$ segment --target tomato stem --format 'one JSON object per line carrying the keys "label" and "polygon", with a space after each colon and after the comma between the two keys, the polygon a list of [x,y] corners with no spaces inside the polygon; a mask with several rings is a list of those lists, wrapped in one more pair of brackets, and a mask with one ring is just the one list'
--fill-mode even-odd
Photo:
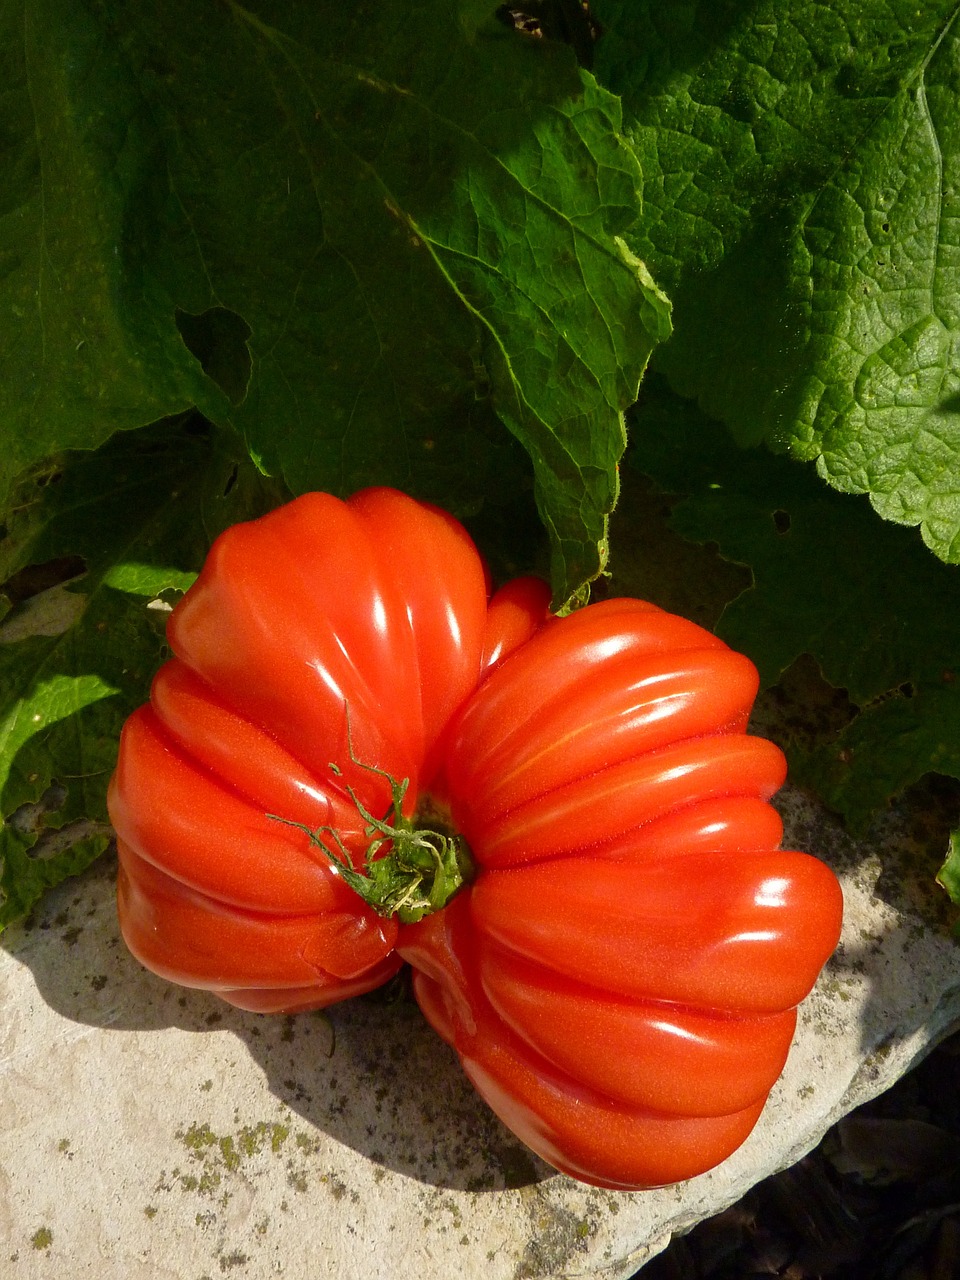
{"label": "tomato stem", "polygon": [[[390,819],[377,818],[365,807],[350,784],[342,784],[365,824],[364,833],[368,839],[363,870],[357,870],[337,829],[325,824],[314,829],[271,813],[268,817],[304,831],[315,846],[319,847],[336,867],[344,880],[378,915],[395,916],[403,923],[412,923],[443,908],[473,874],[473,862],[463,837],[447,828],[428,801],[420,805],[412,820],[403,814],[403,804],[409,785],[409,778],[398,780],[382,769],[354,760],[356,764],[387,779],[392,795]],[[333,773],[342,778],[342,770],[331,762]],[[433,820],[434,826],[424,824]]]}

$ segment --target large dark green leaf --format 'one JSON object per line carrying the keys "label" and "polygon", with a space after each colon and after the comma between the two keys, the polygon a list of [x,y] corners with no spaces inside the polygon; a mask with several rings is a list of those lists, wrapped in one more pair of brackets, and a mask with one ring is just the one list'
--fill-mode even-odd
{"label": "large dark green leaf", "polygon": [[639,0],[598,0],[596,7],[606,29],[595,64],[601,81],[623,95],[626,125],[644,172],[645,217],[629,240],[674,298],[676,334],[658,361],[675,388],[727,423],[740,443],[767,441],[817,465],[819,474],[840,490],[869,493],[874,508],[888,520],[920,526],[924,540],[944,561],[960,562],[960,24],[957,0],[856,0],[833,6],[809,0],[682,0],[666,5]]}
{"label": "large dark green leaf", "polygon": [[[114,432],[198,405],[210,419],[239,429],[258,465],[300,491],[314,486],[344,493],[369,483],[392,483],[467,513],[491,495],[518,492],[532,464],[539,510],[552,538],[556,595],[567,595],[597,572],[623,444],[622,411],[631,403],[652,347],[668,330],[667,305],[620,237],[638,214],[639,167],[619,136],[619,103],[577,67],[573,51],[560,41],[529,41],[496,20],[491,4],[252,0],[252,4],[81,0],[7,0],[0,9],[7,126],[0,142],[5,181],[0,226],[0,368],[5,473],[8,477],[63,447],[94,447]],[[508,444],[504,423],[527,451],[525,464]]]}

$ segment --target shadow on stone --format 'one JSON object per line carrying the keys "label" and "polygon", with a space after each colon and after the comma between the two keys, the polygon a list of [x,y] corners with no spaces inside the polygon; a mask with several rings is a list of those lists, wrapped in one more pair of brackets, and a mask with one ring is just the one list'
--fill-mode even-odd
{"label": "shadow on stone", "polygon": [[174,1029],[202,1038],[214,1031],[228,1031],[242,1041],[265,1075],[271,1093],[294,1115],[379,1165],[429,1185],[457,1190],[498,1191],[528,1186],[556,1175],[511,1135],[474,1092],[451,1050],[437,1038],[410,997],[388,1003],[377,993],[319,1012],[293,1016],[252,1014],[233,1008],[209,993],[177,987],[144,970],[127,951],[119,932],[114,907],[115,860],[107,857],[82,876],[66,882],[50,893],[34,916],[3,934],[3,948],[31,971],[41,998],[63,1018],[95,1028],[145,1033]]}
{"label": "shadow on stone", "polygon": [[[843,1056],[851,1063],[850,1078],[868,1088],[872,1077],[892,1084],[881,1064],[910,1044],[916,1044],[919,1057],[952,1028],[960,1014],[960,948],[952,935],[958,913],[934,879],[948,841],[952,802],[939,807],[927,784],[914,788],[896,805],[877,817],[859,839],[850,834],[839,819],[802,791],[786,788],[777,801],[785,820],[786,843],[811,852],[831,866],[843,883],[845,905],[843,939],[825,969],[819,984],[835,1026],[826,1032],[848,1042]],[[846,1008],[858,1009],[855,1027],[843,1016]]]}

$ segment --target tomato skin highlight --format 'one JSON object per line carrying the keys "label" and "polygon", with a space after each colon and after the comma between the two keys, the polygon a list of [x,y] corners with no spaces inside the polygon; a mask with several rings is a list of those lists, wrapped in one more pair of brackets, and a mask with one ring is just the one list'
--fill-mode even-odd
{"label": "tomato skin highlight", "polygon": [[175,749],[149,704],[135,712],[124,725],[117,768],[107,797],[113,824],[122,842],[146,861],[155,863],[193,889],[210,894],[233,906],[275,914],[341,909],[351,901],[349,889],[301,833],[271,821],[267,815]]}
{"label": "tomato skin highlight", "polygon": [[566,853],[617,839],[663,812],[693,802],[705,795],[720,796],[752,791],[761,797],[772,796],[785,777],[785,763],[779,750],[766,740],[738,735],[717,735],[679,744],[616,764],[549,789],[504,814],[483,812],[475,794],[468,800],[458,784],[450,788],[455,821],[473,847],[482,850],[486,865],[505,867]]}
{"label": "tomato skin highlight", "polygon": [[[717,732],[717,725],[739,730],[745,725],[745,691],[754,689],[755,671],[745,658],[730,651],[691,651],[678,660],[678,654],[654,655],[640,662],[635,656],[607,662],[594,680],[585,681],[542,704],[524,726],[522,751],[509,741],[488,764],[491,781],[484,788],[484,816],[489,819],[512,811],[529,800],[613,765],[679,741]],[[458,740],[454,750],[470,760],[472,739]]]}
{"label": "tomato skin highlight", "polygon": [[524,958],[614,994],[638,1000],[659,999],[707,1011],[765,1015],[795,1006],[806,995],[835,942],[837,900],[829,871],[807,855],[777,851],[758,854],[679,857],[652,865],[575,857],[554,859],[477,877],[470,894],[471,917],[481,935]]}
{"label": "tomato skin highlight", "polygon": [[500,587],[490,600],[487,609],[483,653],[481,663],[481,675],[484,679],[511,653],[525,643],[542,627],[549,617],[550,589],[543,580],[533,577],[521,577],[512,580]]}
{"label": "tomato skin highlight", "polygon": [[487,598],[489,593],[488,574],[464,528],[448,514],[428,504],[414,503],[394,490],[379,488],[360,492],[349,504],[371,530],[378,531],[375,546],[383,576],[398,588],[405,605],[416,656],[416,672],[412,681],[409,669],[400,677],[418,687],[425,746],[420,773],[426,786],[435,773],[441,745],[439,741],[452,716],[478,683],[488,620]]}
{"label": "tomato skin highlight", "polygon": [[[312,493],[222,535],[168,623],[173,658],[155,676],[150,701],[126,722],[108,800],[119,852],[118,909],[124,940],[146,968],[257,1013],[320,1008],[378,987],[408,963],[420,1008],[491,1108],[529,1147],[561,1172],[601,1187],[636,1190],[683,1180],[719,1164],[748,1137],[786,1061],[800,1004],[836,945],[842,920],[842,893],[832,871],[809,855],[780,848],[782,824],[769,800],[785,780],[786,764],[778,747],[746,731],[759,680],[752,664],[701,627],[640,600],[610,599],[557,619],[549,613],[549,588],[536,578],[518,578],[491,594],[488,570],[462,525],[437,508],[381,487],[341,499]],[[411,924],[377,913],[347,882],[366,867],[371,818],[388,815],[403,780],[402,819],[427,814],[463,834],[474,877],[440,909]],[[399,825],[379,838],[378,858],[400,842]]]}
{"label": "tomato skin highlight", "polygon": [[581,1181],[613,1190],[649,1189],[685,1180],[718,1165],[746,1140],[760,1116],[765,1098],[736,1113],[694,1118],[615,1105],[608,1096],[581,1087],[572,1092],[564,1078],[551,1074],[540,1062],[528,1060],[510,1035],[498,1027],[495,1034],[478,1036],[471,1046],[458,1052],[467,1076],[499,1117],[525,1143],[556,1168]]}
{"label": "tomato skin highlight", "polygon": [[270,916],[237,908],[196,891],[143,860],[125,846],[121,850],[118,896],[128,946],[150,970],[184,984],[222,992],[254,989],[274,993],[312,988],[318,998],[312,1007],[342,999],[344,981],[355,984],[357,994],[380,984],[400,967],[393,950],[397,932],[396,922],[377,917],[373,912],[359,913],[351,902],[346,910],[307,915]]}
{"label": "tomato skin highlight", "polygon": [[479,953],[478,975],[484,994],[502,1019],[518,1037],[559,1070],[619,1102],[677,1115],[705,1116],[748,1107],[768,1093],[783,1069],[796,1024],[794,1008],[755,1017],[715,1015],[658,999],[635,1001],[585,984],[489,946]]}

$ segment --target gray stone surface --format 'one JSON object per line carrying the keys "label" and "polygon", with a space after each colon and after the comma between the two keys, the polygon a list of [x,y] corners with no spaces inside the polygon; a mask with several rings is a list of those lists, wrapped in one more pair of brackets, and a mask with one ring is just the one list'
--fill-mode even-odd
{"label": "gray stone surface", "polygon": [[7,1280],[202,1280],[206,1277],[376,1280],[523,1280],[622,1279],[665,1246],[672,1234],[725,1207],[758,1180],[800,1158],[843,1113],[887,1087],[960,1018],[960,958],[934,878],[941,845],[921,809],[886,817],[880,829],[857,846],[801,795],[787,791],[782,798],[790,844],[821,854],[841,874],[847,902],[843,944],[803,1010],[789,1064],[749,1142],[720,1169],[683,1185],[656,1192],[617,1194],[593,1190],[553,1173],[524,1150],[475,1097],[453,1058],[409,1004],[360,1000],[323,1014],[268,1018],[232,1010],[208,995],[176,989],[145,972],[127,954],[117,931],[110,859],[50,895],[32,922],[6,931],[0,956],[0,1276]]}

